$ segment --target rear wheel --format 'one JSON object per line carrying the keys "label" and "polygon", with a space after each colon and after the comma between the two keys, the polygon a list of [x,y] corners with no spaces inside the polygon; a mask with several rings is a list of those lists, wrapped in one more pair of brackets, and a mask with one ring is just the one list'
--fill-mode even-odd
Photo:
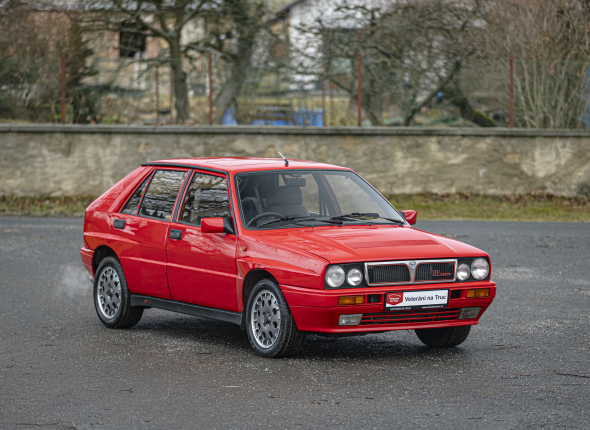
{"label": "rear wheel", "polygon": [[121,264],[116,258],[111,257],[107,257],[102,260],[97,269],[94,285],[94,297],[95,307],[99,318],[104,325],[109,328],[117,328],[121,329],[134,327],[140,320],[143,313],[143,308],[130,306],[131,301],[130,292],[127,286],[126,279]]}
{"label": "rear wheel", "polygon": [[294,355],[300,350],[305,338],[305,333],[298,330],[287,303],[276,282],[269,279],[262,279],[253,289],[249,298],[246,310],[246,327],[250,344],[257,354],[266,357],[274,358],[285,357]]}
{"label": "rear wheel", "polygon": [[424,344],[430,347],[454,347],[459,345],[466,340],[470,332],[471,326],[467,325],[468,326],[447,327],[439,328],[419,329],[415,330],[417,336]]}

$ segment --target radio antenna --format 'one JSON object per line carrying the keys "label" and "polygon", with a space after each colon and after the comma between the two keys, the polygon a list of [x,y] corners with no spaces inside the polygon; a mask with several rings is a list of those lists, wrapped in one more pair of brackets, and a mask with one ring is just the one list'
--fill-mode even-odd
{"label": "radio antenna", "polygon": [[284,160],[285,162],[285,166],[287,167],[289,166],[289,162],[288,161],[279,150],[279,153]]}

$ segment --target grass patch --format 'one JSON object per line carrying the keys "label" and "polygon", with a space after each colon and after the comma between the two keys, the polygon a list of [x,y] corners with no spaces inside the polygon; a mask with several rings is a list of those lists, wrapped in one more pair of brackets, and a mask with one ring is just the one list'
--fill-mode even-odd
{"label": "grass patch", "polygon": [[90,205],[96,198],[95,196],[51,197],[44,196],[38,197],[28,197],[0,196],[0,216],[21,216],[44,217],[83,217],[86,207]]}
{"label": "grass patch", "polygon": [[[590,197],[568,198],[546,195],[506,196],[490,196],[458,193],[446,195],[426,194],[403,194],[388,196],[389,200],[400,210],[412,209],[418,211],[418,219],[431,220],[437,219],[474,220],[590,222]],[[64,217],[82,217],[87,206],[95,200],[96,196],[50,197],[28,197],[0,196],[0,216]]]}
{"label": "grass patch", "polygon": [[526,221],[590,222],[590,197],[572,198],[559,197],[548,195],[500,196],[492,196],[463,193],[441,195],[426,194],[403,194],[387,196],[393,205],[400,210],[418,210],[418,219],[432,220],[436,219],[475,220]]}

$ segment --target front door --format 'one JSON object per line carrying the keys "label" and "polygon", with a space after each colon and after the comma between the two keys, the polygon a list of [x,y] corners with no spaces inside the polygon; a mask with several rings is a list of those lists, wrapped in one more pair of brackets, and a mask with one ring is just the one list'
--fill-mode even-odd
{"label": "front door", "polygon": [[167,274],[170,291],[173,300],[238,312],[236,285],[237,269],[235,258],[237,239],[234,234],[218,233],[202,233],[200,227],[202,218],[231,216],[226,177],[195,171],[189,185],[176,221],[170,225],[171,230],[167,240]]}

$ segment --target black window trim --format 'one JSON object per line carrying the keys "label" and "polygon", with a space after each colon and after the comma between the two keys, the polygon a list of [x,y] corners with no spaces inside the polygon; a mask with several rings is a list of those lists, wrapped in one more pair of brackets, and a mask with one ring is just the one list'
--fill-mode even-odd
{"label": "black window trim", "polygon": [[[178,202],[179,194],[177,193],[175,204],[173,208],[173,211],[169,220],[164,219],[140,214],[139,211],[140,208],[146,193],[149,188],[149,186],[155,175],[158,170],[156,167],[150,174],[151,176],[144,192],[138,206],[137,212],[134,216],[142,218],[160,221],[170,223],[172,222],[177,202]],[[184,181],[180,188],[179,192],[183,190],[184,185],[186,182],[186,177]],[[190,176],[191,170],[189,170],[184,172],[189,174],[187,176]],[[160,166],[163,167],[180,167],[178,166]],[[175,170],[178,171],[185,171],[183,170]],[[165,169],[168,170],[174,170],[172,169]],[[124,215],[130,215],[129,213]],[[143,166],[147,164],[142,164]]]}
{"label": "black window trim", "polygon": [[185,198],[185,192],[188,186],[194,175],[194,169],[188,170],[188,174],[181,188],[177,197],[173,211],[172,216],[170,221],[175,222],[179,215],[181,208],[182,203]]}
{"label": "black window trim", "polygon": [[229,172],[216,169],[206,168],[199,166],[177,163],[146,163],[142,165],[155,165],[157,166],[166,165],[166,167],[191,167],[191,172],[186,182],[183,186],[179,201],[173,217],[171,219],[174,223],[200,229],[200,226],[182,221],[178,219],[182,210],[181,206],[185,199],[188,191],[188,186],[192,180],[194,175],[202,172],[203,174],[215,173],[226,179],[226,183],[230,208],[230,213],[236,237],[239,237],[237,227],[237,223],[235,219],[235,212],[233,203],[230,177]]}

